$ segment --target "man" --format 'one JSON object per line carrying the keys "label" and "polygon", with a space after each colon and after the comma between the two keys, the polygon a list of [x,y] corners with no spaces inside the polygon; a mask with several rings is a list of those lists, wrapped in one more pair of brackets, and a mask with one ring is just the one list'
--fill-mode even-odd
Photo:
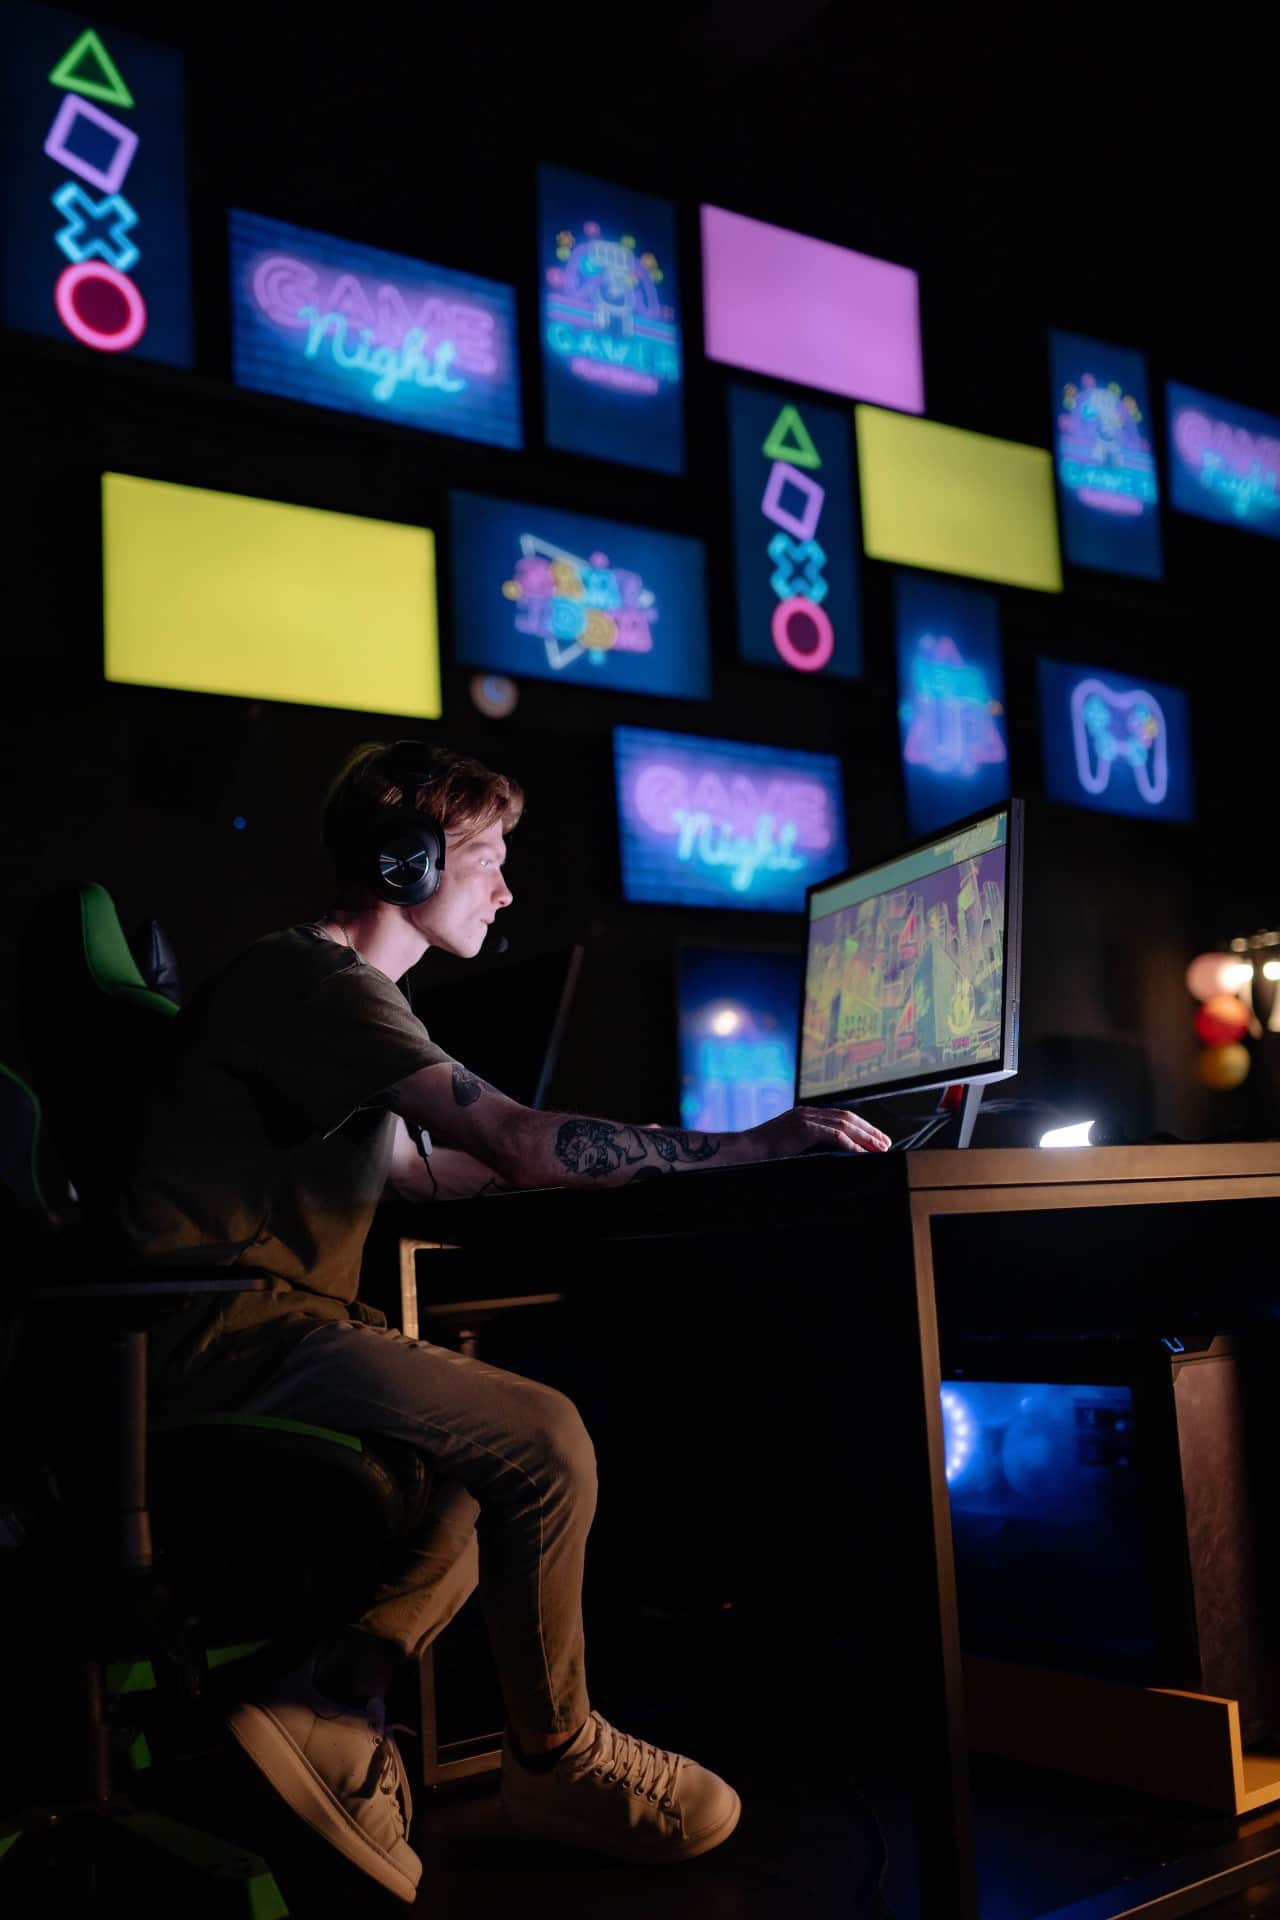
{"label": "man", "polygon": [[310,1655],[265,1698],[241,1703],[229,1717],[232,1734],[295,1811],[384,1887],[411,1902],[422,1868],[408,1841],[411,1796],[383,1703],[398,1662],[430,1643],[478,1583],[508,1715],[501,1772],[504,1807],[516,1828],[639,1862],[689,1858],[722,1843],[739,1820],[734,1789],[695,1762],[619,1732],[591,1708],[585,1681],[581,1603],[584,1551],[597,1491],[592,1444],[573,1405],[556,1391],[390,1330],[356,1299],[361,1248],[384,1188],[422,1201],[507,1187],[616,1185],[640,1177],[782,1157],[813,1148],[883,1150],[887,1137],[847,1111],[798,1109],[745,1133],[715,1136],[525,1109],[474,1076],[433,1042],[396,984],[430,947],[472,958],[512,895],[504,877],[505,839],[524,807],[516,783],[450,751],[403,742],[357,748],[337,776],[326,804],[323,835],[337,873],[337,901],[319,921],[261,939],[202,989],[174,1024],[174,1060],[149,1114],[122,1213],[135,1246],[149,1260],[223,1266],[268,1278],[268,1291],[233,1295],[164,1329],[154,1346],[153,1391],[161,1406],[232,1407],[392,1436],[429,1455],[437,1476],[430,1525],[407,1566],[376,1592],[358,1622]]}

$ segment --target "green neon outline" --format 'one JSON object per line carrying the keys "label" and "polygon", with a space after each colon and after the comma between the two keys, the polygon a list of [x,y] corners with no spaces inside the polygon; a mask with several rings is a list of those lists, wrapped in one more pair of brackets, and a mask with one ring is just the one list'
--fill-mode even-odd
{"label": "green neon outline", "polygon": [[[821,467],[822,460],[796,406],[787,402],[782,408],[762,448],[764,456],[771,460],[781,460],[798,468],[815,470]],[[796,436],[797,443],[794,447],[787,444],[787,436],[790,432]]]}
{"label": "green neon outline", "polygon": [[[94,30],[90,28],[85,30],[47,76],[51,84],[99,100],[126,108],[133,108],[135,101],[114,62]],[[76,77],[75,69],[82,59],[90,55],[97,61],[104,78],[99,80]]]}

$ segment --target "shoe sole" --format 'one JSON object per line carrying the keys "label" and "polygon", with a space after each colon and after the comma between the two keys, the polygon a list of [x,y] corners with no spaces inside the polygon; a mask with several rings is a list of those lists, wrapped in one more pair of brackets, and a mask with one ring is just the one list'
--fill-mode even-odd
{"label": "shoe sole", "polygon": [[738,1827],[742,1803],[735,1792],[732,1809],[717,1826],[673,1849],[652,1853],[624,1851],[587,1838],[567,1834],[562,1827],[551,1821],[544,1824],[504,1805],[504,1810],[515,1829],[523,1834],[569,1846],[579,1846],[632,1865],[655,1865],[676,1864],[709,1852],[725,1842]]}
{"label": "shoe sole", "polygon": [[227,1726],[237,1743],[287,1804],[310,1828],[384,1888],[409,1904],[416,1899],[418,1884],[394,1864],[367,1836],[316,1772],[291,1736],[268,1709],[246,1702],[227,1716]]}

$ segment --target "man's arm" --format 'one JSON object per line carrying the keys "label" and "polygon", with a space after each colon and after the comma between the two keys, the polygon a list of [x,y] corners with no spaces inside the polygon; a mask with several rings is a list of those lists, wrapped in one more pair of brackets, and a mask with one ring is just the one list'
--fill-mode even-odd
{"label": "man's arm", "polygon": [[395,1108],[406,1119],[426,1128],[433,1140],[472,1156],[512,1187],[621,1185],[640,1178],[700,1167],[732,1165],[792,1156],[813,1148],[852,1151],[882,1151],[889,1143],[886,1136],[856,1115],[841,1109],[797,1108],[753,1129],[719,1135],[637,1125],[581,1115],[546,1113],[524,1108],[454,1062],[426,1067],[400,1081],[392,1091]]}
{"label": "man's arm", "polygon": [[388,1192],[410,1201],[451,1200],[473,1197],[504,1190],[504,1184],[492,1168],[465,1152],[445,1147],[436,1147],[424,1158],[402,1119],[397,1115],[391,1165],[387,1180]]}

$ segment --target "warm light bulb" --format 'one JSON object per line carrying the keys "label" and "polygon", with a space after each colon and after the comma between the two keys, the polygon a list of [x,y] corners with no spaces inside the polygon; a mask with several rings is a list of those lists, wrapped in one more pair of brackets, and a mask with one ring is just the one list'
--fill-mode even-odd
{"label": "warm light bulb", "polygon": [[1253,967],[1251,962],[1235,962],[1224,968],[1222,974],[1223,986],[1226,991],[1235,992],[1253,977]]}
{"label": "warm light bulb", "polygon": [[1274,960],[1269,960],[1262,967],[1263,978],[1272,981],[1280,980],[1280,961]]}

